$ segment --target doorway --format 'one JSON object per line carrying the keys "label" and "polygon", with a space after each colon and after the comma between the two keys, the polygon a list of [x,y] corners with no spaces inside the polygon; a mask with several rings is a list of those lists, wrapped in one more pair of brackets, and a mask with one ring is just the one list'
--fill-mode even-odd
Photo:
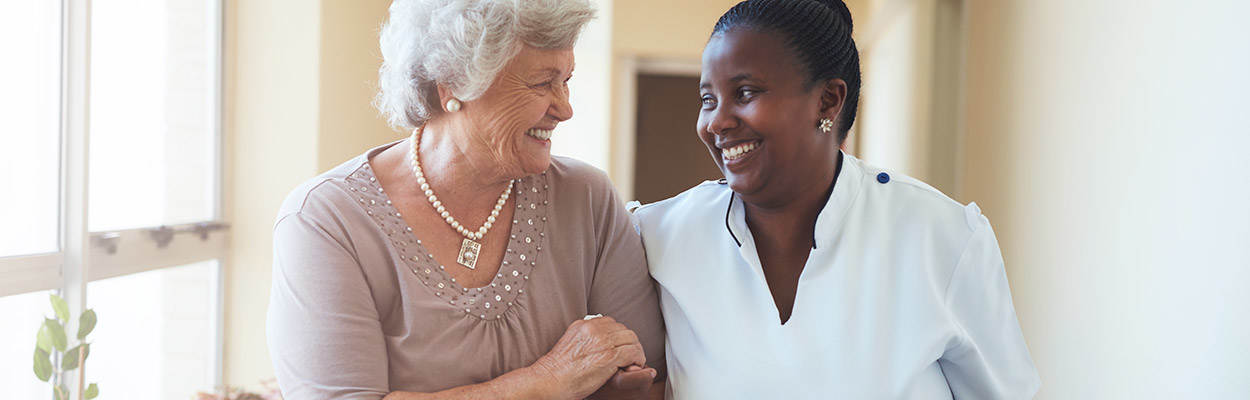
{"label": "doorway", "polygon": [[636,104],[634,168],[633,192],[636,199],[645,204],[674,196],[704,181],[721,179],[723,175],[712,160],[706,147],[696,134],[696,126],[699,108],[698,87],[699,75],[639,73],[636,79]]}

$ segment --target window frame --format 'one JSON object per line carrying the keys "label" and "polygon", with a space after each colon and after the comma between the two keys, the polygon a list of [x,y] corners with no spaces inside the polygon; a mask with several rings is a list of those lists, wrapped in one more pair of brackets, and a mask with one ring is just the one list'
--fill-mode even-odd
{"label": "window frame", "polygon": [[[0,257],[0,297],[47,290],[57,290],[68,303],[72,315],[78,315],[86,308],[89,282],[125,275],[213,260],[217,260],[214,285],[216,296],[210,323],[214,334],[213,387],[220,387],[223,381],[224,299],[224,277],[229,247],[228,225],[224,220],[223,204],[225,197],[223,180],[225,175],[223,121],[224,75],[224,0],[207,0],[205,18],[209,18],[208,44],[214,58],[209,68],[211,98],[206,99],[211,117],[209,129],[215,145],[212,151],[214,173],[210,184],[214,187],[213,212],[209,220],[179,225],[142,227],[122,230],[92,232],[88,230],[90,132],[91,26],[92,0],[60,0],[60,80],[58,202],[58,250],[46,253]],[[63,382],[75,382],[76,370],[62,375]]]}

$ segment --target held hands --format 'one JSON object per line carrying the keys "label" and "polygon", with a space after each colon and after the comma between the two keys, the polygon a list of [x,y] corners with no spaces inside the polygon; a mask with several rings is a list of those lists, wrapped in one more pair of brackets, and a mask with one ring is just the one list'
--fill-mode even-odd
{"label": "held hands", "polygon": [[[648,396],[650,387],[657,373],[654,369],[635,364],[619,370],[598,390],[590,398],[591,400],[642,399]],[[602,314],[586,315],[585,320],[603,317]]]}
{"label": "held hands", "polygon": [[558,386],[557,390],[568,398],[583,399],[595,393],[596,397],[612,398],[619,395],[640,396],[646,393],[656,372],[653,368],[642,368],[646,361],[643,349],[635,333],[609,317],[602,317],[573,322],[552,349],[534,364],[535,369],[544,373]]}
{"label": "held hands", "polygon": [[597,400],[624,399],[645,399],[649,395],[651,387],[657,372],[654,368],[632,365],[616,372],[600,389],[590,396],[590,399]]}

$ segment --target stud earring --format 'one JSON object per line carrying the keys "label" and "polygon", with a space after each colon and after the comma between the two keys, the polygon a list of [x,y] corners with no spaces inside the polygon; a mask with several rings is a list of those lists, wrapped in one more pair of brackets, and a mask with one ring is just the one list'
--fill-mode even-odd
{"label": "stud earring", "polygon": [[454,97],[446,102],[445,107],[448,112],[456,112],[460,110],[461,106],[461,102]]}
{"label": "stud earring", "polygon": [[819,130],[824,133],[828,133],[833,130],[834,122],[830,119],[826,118],[822,118],[819,122]]}

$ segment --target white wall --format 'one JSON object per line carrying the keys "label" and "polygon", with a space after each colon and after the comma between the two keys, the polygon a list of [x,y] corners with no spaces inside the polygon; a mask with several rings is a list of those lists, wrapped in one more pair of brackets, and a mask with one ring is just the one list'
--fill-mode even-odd
{"label": "white wall", "polygon": [[968,0],[969,34],[965,156],[962,201],[977,201],[994,224],[1002,245],[1020,321],[1044,381],[1040,399],[1250,399],[1250,231],[1250,115],[1244,95],[1250,88],[1250,37],[1245,20],[1250,4],[1230,1],[1180,2],[1125,0],[1082,0],[1030,1]]}

